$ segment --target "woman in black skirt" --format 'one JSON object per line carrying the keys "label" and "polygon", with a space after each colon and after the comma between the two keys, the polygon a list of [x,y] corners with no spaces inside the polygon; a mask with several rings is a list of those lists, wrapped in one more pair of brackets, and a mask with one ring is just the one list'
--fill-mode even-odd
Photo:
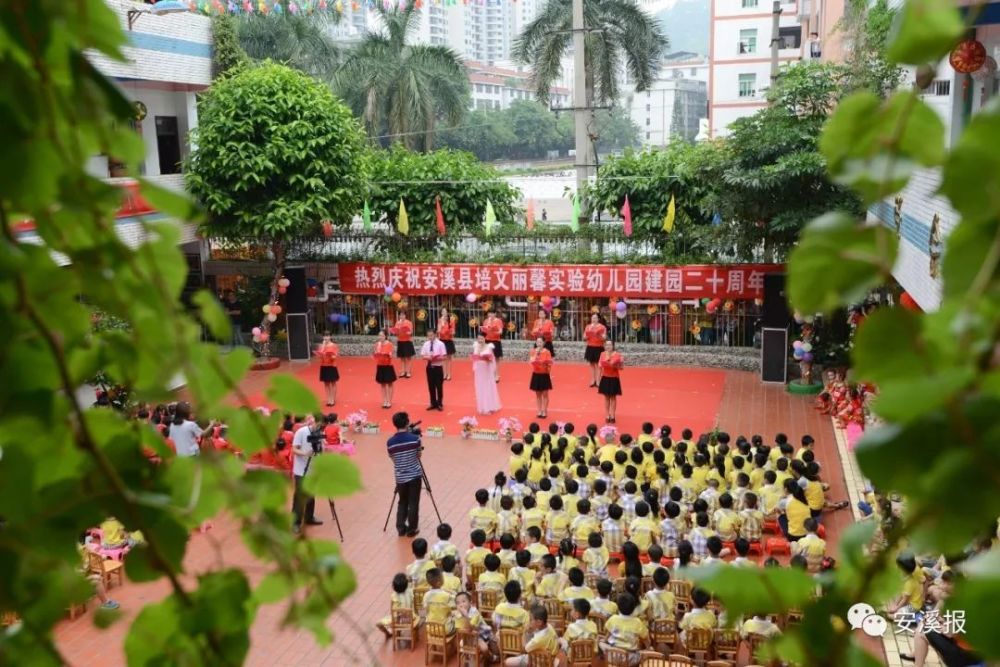
{"label": "woman in black skirt", "polygon": [[401,368],[400,377],[407,378],[411,378],[411,369],[413,357],[415,356],[415,348],[412,341],[413,331],[413,324],[407,318],[406,314],[400,311],[397,317],[397,322],[395,326],[389,329],[389,332],[397,337],[396,353],[401,362]]}
{"label": "woman in black skirt", "polygon": [[388,332],[380,329],[377,340],[374,346],[373,355],[376,361],[376,368],[375,381],[379,384],[382,395],[382,407],[387,408],[391,407],[394,385],[397,378],[392,361],[393,348],[392,344],[388,339]]}
{"label": "woman in black skirt", "polygon": [[339,348],[332,340],[329,332],[325,332],[321,343],[317,349],[317,355],[320,360],[320,381],[324,384],[326,395],[326,406],[335,406],[337,383],[339,379],[339,372],[336,366],[336,361],[339,354]]}
{"label": "woman in black skirt", "polygon": [[607,338],[607,330],[604,324],[601,324],[599,313],[592,313],[590,324],[584,329],[584,335],[586,344],[585,351],[585,359],[590,366],[592,381],[589,387],[597,387],[600,379],[600,370],[598,365],[604,347],[604,343]]}
{"label": "woman in black skirt", "polygon": [[553,387],[550,374],[553,361],[551,352],[546,348],[544,339],[539,336],[535,342],[535,347],[530,351],[529,358],[532,368],[532,374],[529,387],[536,395],[537,418],[547,418],[547,409],[549,401],[549,392]]}
{"label": "woman in black skirt", "polygon": [[622,394],[621,384],[619,374],[624,362],[622,355],[615,350],[615,344],[613,340],[607,339],[604,345],[604,351],[601,355],[599,362],[601,370],[601,377],[598,387],[599,393],[605,397],[606,423],[615,423],[615,416],[617,404],[617,397]]}

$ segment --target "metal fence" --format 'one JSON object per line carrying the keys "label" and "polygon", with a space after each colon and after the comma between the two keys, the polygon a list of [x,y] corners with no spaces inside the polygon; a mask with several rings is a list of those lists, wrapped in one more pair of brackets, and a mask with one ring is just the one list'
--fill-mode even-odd
{"label": "metal fence", "polygon": [[[592,313],[598,312],[615,341],[657,345],[715,345],[745,347],[759,347],[760,307],[753,301],[727,301],[712,315],[702,305],[694,301],[674,302],[638,300],[627,301],[628,308],[623,318],[616,317],[606,298],[562,299],[552,312],[558,338],[565,341],[581,341]],[[379,329],[393,326],[398,310],[404,310],[414,323],[416,336],[423,336],[429,327],[436,327],[444,307],[457,317],[456,338],[473,338],[488,309],[494,307],[505,323],[505,339],[528,339],[539,305],[527,297],[482,297],[472,305],[459,296],[409,296],[397,303],[373,295],[332,295],[325,303],[313,303],[316,333],[327,329],[336,334],[376,334]]]}

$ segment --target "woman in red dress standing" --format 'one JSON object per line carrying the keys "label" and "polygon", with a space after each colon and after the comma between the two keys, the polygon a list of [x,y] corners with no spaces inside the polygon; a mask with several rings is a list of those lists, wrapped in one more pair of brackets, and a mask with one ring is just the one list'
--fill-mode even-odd
{"label": "woman in red dress standing", "polygon": [[415,348],[412,341],[413,331],[413,324],[407,318],[405,313],[399,312],[395,327],[389,329],[389,332],[397,337],[397,346],[396,353],[401,361],[401,370],[400,377],[407,378],[411,378],[411,370],[412,360],[415,355]]}
{"label": "woman in red dress standing", "polygon": [[604,344],[607,337],[607,330],[604,324],[601,323],[599,314],[595,313],[591,315],[590,324],[585,328],[584,333],[586,343],[585,354],[585,359],[591,367],[592,382],[589,387],[597,387],[601,376],[599,365],[600,358],[604,348]]}
{"label": "woman in red dress standing", "polygon": [[447,308],[442,308],[440,317],[437,325],[438,337],[444,343],[446,351],[446,356],[443,362],[445,380],[451,380],[451,375],[452,363],[456,350],[454,341],[455,327],[450,314]]}
{"label": "woman in red dress standing", "polygon": [[624,364],[622,355],[616,351],[614,341],[609,339],[604,342],[604,351],[601,355],[599,361],[601,372],[601,377],[598,387],[599,393],[604,396],[606,415],[606,423],[615,423],[615,416],[617,404],[617,397],[622,394],[620,379],[620,370]]}
{"label": "woman in red dress standing", "polygon": [[532,328],[531,334],[533,338],[543,338],[544,346],[554,359],[554,348],[553,344],[554,328],[554,324],[548,317],[547,312],[543,309],[538,309],[537,318]]}
{"label": "woman in red dress standing", "polygon": [[553,362],[552,354],[549,349],[545,347],[545,340],[540,336],[535,339],[535,347],[530,351],[529,358],[532,368],[532,374],[529,387],[536,395],[537,418],[546,418],[549,399],[549,391],[553,388],[550,373]]}
{"label": "woman in red dress standing", "polygon": [[332,340],[329,332],[325,332],[321,342],[317,349],[317,355],[320,360],[320,380],[324,385],[326,393],[326,406],[335,406],[337,385],[339,378],[339,372],[336,366],[336,361],[339,355],[339,348]]}
{"label": "woman in red dress standing", "polygon": [[388,332],[384,329],[379,331],[373,351],[373,356],[376,362],[376,369],[375,380],[380,386],[382,397],[382,408],[390,408],[394,389],[394,383],[397,379],[392,360],[393,348],[392,344],[388,339]]}

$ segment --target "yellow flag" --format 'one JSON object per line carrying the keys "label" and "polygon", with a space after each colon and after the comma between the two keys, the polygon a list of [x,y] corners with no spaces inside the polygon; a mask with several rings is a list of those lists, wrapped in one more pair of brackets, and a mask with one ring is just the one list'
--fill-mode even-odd
{"label": "yellow flag", "polygon": [[401,234],[408,235],[409,231],[409,224],[408,217],[403,200],[400,198],[400,202],[398,218],[398,230]]}
{"label": "yellow flag", "polygon": [[672,231],[674,225],[675,213],[675,200],[673,195],[672,195],[668,205],[666,214],[664,220],[662,230],[668,233]]}

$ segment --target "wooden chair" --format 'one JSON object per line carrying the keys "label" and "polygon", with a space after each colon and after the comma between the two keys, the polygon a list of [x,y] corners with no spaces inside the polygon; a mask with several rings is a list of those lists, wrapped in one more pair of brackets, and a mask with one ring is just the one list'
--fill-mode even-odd
{"label": "wooden chair", "polygon": [[528,663],[529,667],[555,667],[556,655],[544,649],[539,648],[528,653]]}
{"label": "wooden chair", "polygon": [[589,639],[582,639],[573,641],[569,645],[569,650],[567,655],[570,667],[591,667],[596,656],[597,648],[597,641]]}
{"label": "wooden chair", "polygon": [[686,656],[678,654],[670,654],[667,658],[667,667],[681,667],[695,664],[692,659]]}
{"label": "wooden chair", "polygon": [[501,628],[498,633],[498,642],[501,655],[501,660],[511,657],[522,655],[524,653],[523,644],[523,634],[519,629]]}
{"label": "wooden chair", "polygon": [[467,570],[466,588],[470,591],[475,591],[476,589],[479,576],[485,572],[485,564],[469,564]]}
{"label": "wooden chair", "polygon": [[440,657],[443,665],[447,665],[450,655],[457,652],[456,647],[456,636],[453,631],[450,635],[444,623],[428,623],[425,625],[426,631],[425,665],[430,665],[435,660]]}
{"label": "wooden chair", "polygon": [[548,617],[548,621],[558,635],[562,635],[566,626],[566,617],[563,602],[556,598],[542,598],[536,601],[545,607]]}
{"label": "wooden chair", "polygon": [[599,637],[603,637],[607,634],[605,630],[605,626],[607,619],[607,617],[601,614],[591,611],[588,618],[593,621],[597,627],[597,634]]}
{"label": "wooden chair", "polygon": [[605,660],[607,667],[629,667],[630,652],[621,648],[609,647],[604,650]]}
{"label": "wooden chair", "polygon": [[692,606],[690,598],[675,597],[675,603],[674,612],[678,624],[685,614],[691,610]]}
{"label": "wooden chair", "polygon": [[760,647],[769,640],[766,636],[756,633],[750,633],[747,638],[749,645],[750,655],[750,659],[755,660],[760,660],[763,662],[763,656],[759,655],[760,651]]}
{"label": "wooden chair", "polygon": [[416,624],[416,617],[415,612],[411,609],[397,607],[391,608],[391,624],[390,628],[393,650],[397,650],[408,647],[411,651],[415,650],[417,641]]}
{"label": "wooden chair", "polygon": [[76,617],[84,615],[86,612],[88,607],[87,602],[83,602],[85,603],[75,604],[71,603],[68,607],[68,614],[70,620],[74,620]]}
{"label": "wooden chair", "polygon": [[479,632],[475,629],[469,629],[469,630],[458,633],[458,645],[459,667],[485,667],[486,661],[479,651]]}
{"label": "wooden chair", "polygon": [[413,591],[413,609],[416,615],[420,615],[423,609],[423,600],[424,596],[430,589],[428,585],[422,584],[415,587]]}
{"label": "wooden chair", "polygon": [[735,667],[735,661],[720,659],[715,659],[717,660],[712,660],[707,663],[705,667]]}
{"label": "wooden chair", "polygon": [[694,664],[688,657],[678,654],[663,655],[654,651],[643,651],[640,655],[641,660],[640,665],[643,667],[686,667]]}
{"label": "wooden chair", "polygon": [[598,582],[602,577],[596,574],[589,574],[585,574],[585,586],[596,592]]}
{"label": "wooden chair", "polygon": [[508,562],[503,562],[505,563],[501,563],[500,570],[501,573],[506,580],[509,576],[509,571],[513,568],[513,564]]}
{"label": "wooden chair", "polygon": [[90,551],[86,551],[89,572],[100,576],[103,584],[106,589],[112,588],[112,580],[117,577],[119,585],[123,585],[124,564],[120,561],[106,560],[99,554]]}
{"label": "wooden chair", "polygon": [[671,618],[662,618],[652,620],[649,625],[650,641],[654,649],[665,652],[664,648],[671,650],[675,649],[677,641],[677,622]]}
{"label": "wooden chair", "polygon": [[476,592],[477,596],[477,606],[484,619],[488,622],[492,621],[493,612],[498,602],[498,591],[489,589],[481,589]]}
{"label": "wooden chair", "polygon": [[717,660],[736,662],[740,641],[739,631],[733,629],[722,629],[715,632],[714,637],[714,655]]}
{"label": "wooden chair", "polygon": [[711,654],[714,631],[706,628],[692,628],[686,631],[685,636],[684,643],[689,657],[691,657],[696,665],[703,667]]}
{"label": "wooden chair", "polygon": [[612,599],[617,599],[617,597],[624,592],[625,577],[617,577],[612,580],[613,586]]}
{"label": "wooden chair", "polygon": [[649,591],[654,589],[654,583],[652,577],[643,576],[641,579],[640,590],[641,594],[644,595]]}
{"label": "wooden chair", "polygon": [[691,582],[683,580],[672,580],[668,582],[668,590],[674,594],[675,598],[681,598],[690,599],[693,586]]}
{"label": "wooden chair", "polygon": [[784,619],[784,627],[800,624],[803,617],[802,611],[797,609],[789,609],[786,613]]}

